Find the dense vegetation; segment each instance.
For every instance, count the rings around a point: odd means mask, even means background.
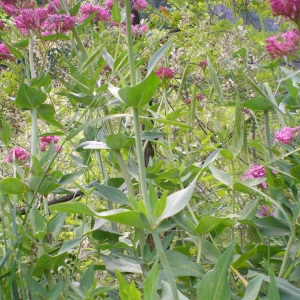
[[[197,1],[183,1],[107,0],[97,3],[56,0],[46,2],[27,0],[0,0],[1,68],[0,87],[1,127],[0,236],[0,299],[143,299],[148,300],[191,299],[212,300],[299,299],[300,291],[300,221],[299,84],[298,57],[300,46],[300,0]]]

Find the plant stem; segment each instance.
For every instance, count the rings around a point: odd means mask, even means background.
[[[281,267],[278,277],[282,277],[284,276],[284,272],[290,255],[290,251],[294,241],[295,235],[296,234],[292,233],[289,239],[287,247],[285,253],[283,261]]]
[[[177,286],[176,287],[176,282],[171,269],[168,261],[163,248],[162,245],[161,241],[157,232],[153,230],[152,234],[157,252],[160,260],[162,264],[170,285],[171,286],[172,298],[170,299],[175,300],[179,300]]]
[[[56,283],[56,282],[52,275],[50,270],[48,269],[46,270],[44,270],[44,274],[49,286],[49,290],[50,289],[57,284]],[[58,297],[58,300],[63,300],[65,299],[61,293],[60,293]]]
[[[268,149],[267,154],[268,152],[268,158],[272,158],[272,152],[270,151],[271,145],[270,129],[269,122],[269,115],[268,110],[265,110],[264,113],[264,118],[265,134],[266,142]]]

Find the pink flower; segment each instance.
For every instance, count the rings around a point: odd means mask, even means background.
[[[52,136],[46,136],[40,137],[40,141],[41,143],[43,142],[48,144],[49,145],[52,141],[52,139],[55,144],[58,143],[59,139],[59,137],[51,135]]]
[[[274,136],[274,140],[275,142],[279,142],[283,144],[291,145],[296,136],[296,133],[299,133],[300,129],[300,126],[294,128],[286,127],[285,127],[275,132]]]
[[[244,180],[248,178],[258,179],[261,178],[265,178],[266,176],[266,171],[264,166],[263,165],[259,165],[255,164],[250,169],[246,171],[242,178],[242,180]],[[264,182],[261,184],[263,188],[265,188],[267,187],[267,183],[265,182]]]
[[[159,69],[155,71],[155,73],[159,78],[164,79],[170,79],[174,78],[175,74],[174,76],[174,70],[170,68],[163,67],[159,68]]]
[[[298,21],[300,17],[300,1],[298,0],[270,0],[270,4],[273,12],[273,15],[279,15],[284,16],[289,19],[291,20]]]
[[[131,3],[131,5],[132,9],[140,11],[138,10],[142,10],[148,6],[148,5],[147,1],[143,0],[132,0]]]
[[[185,102],[186,104],[190,104],[191,102],[191,100],[190,99],[186,99]]]
[[[80,22],[84,22],[88,17],[96,12],[96,14],[93,20],[93,22],[101,21],[102,22],[109,21],[111,17],[111,16],[108,10],[98,5],[94,5],[90,3],[89,3],[82,5],[80,9],[81,14],[82,14],[79,19]]]
[[[5,44],[1,43],[0,46],[0,59],[6,60],[10,60],[14,59],[14,58],[11,52],[7,47]]]
[[[201,100],[202,100],[206,97],[202,94],[196,94],[196,99]]]
[[[292,31],[286,32],[282,34],[281,35],[280,37],[281,41],[278,41],[278,37],[274,36],[269,37],[266,41],[268,43],[265,47],[272,59],[273,58],[282,58],[283,56],[294,55],[298,49],[298,47],[300,43],[300,33],[295,29]]]
[[[0,6],[5,12],[7,14],[10,16],[17,16],[21,14],[22,10],[30,8],[33,8],[35,4],[35,2],[30,0],[26,1],[22,0],[1,0],[0,2]]]
[[[260,209],[257,214],[259,214],[257,215],[263,217],[270,216],[274,216],[274,210],[275,212],[274,208],[272,208],[268,206],[263,205],[263,206],[260,207]]]
[[[107,0],[104,2],[104,6],[107,10],[111,10],[113,6],[114,2],[113,0]]]
[[[208,64],[206,60],[203,60],[199,62],[198,65],[199,67],[203,69],[203,70],[207,68]]]
[[[135,36],[140,36],[144,34],[148,31],[148,25],[146,24],[136,24],[138,25],[133,25],[131,26],[132,30],[132,35]]]
[[[23,161],[28,159],[30,155],[26,150],[20,147],[15,147],[17,148],[10,149],[10,154],[12,155],[7,155],[6,157],[6,161],[11,163],[13,161],[12,158],[16,160],[17,161]]]
[[[22,34],[27,35],[28,35],[29,31],[31,31],[39,35],[41,34],[42,28],[44,22],[48,17],[48,13],[46,8],[37,8],[33,9],[32,8],[28,9],[23,9],[20,14],[20,15],[15,17],[14,21],[14,25],[19,29]]]
[[[43,31],[42,34],[44,36],[54,34],[66,33],[67,32],[75,27],[76,19],[76,17],[67,15],[65,14],[54,14],[52,15],[48,15],[48,17],[44,22],[42,26]]]

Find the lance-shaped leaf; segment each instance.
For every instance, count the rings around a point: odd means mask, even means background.
[[[47,104],[43,104],[38,107],[38,116],[42,119],[50,124],[55,126],[59,128],[61,128],[63,127],[61,123],[55,119],[55,109],[53,105]]]
[[[218,261],[213,270],[208,271],[203,278],[200,283],[198,289],[198,295],[197,293],[198,300],[206,299],[213,300],[220,300],[218,299],[227,300],[231,300],[231,291],[230,286],[228,280],[228,270],[232,261],[234,249],[236,242],[235,240],[226,250],[221,256]]]

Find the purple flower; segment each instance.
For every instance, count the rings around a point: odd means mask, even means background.
[[[148,6],[148,5],[147,1],[143,0],[132,0],[131,3],[131,5],[132,9],[140,11],[138,10],[142,10]]]
[[[159,78],[164,79],[170,79],[174,78],[174,70],[171,68],[162,67],[160,68],[159,69],[155,71],[155,73]]]
[[[40,147],[42,152],[45,152],[47,148],[50,144],[53,141],[55,145],[54,146],[54,150],[57,151],[57,146],[59,150],[60,145],[57,145],[58,141],[59,141],[59,137],[51,135],[50,136],[46,136],[40,137]]]
[[[30,155],[26,150],[20,147],[15,147],[17,148],[10,149],[10,155],[7,155],[6,157],[6,161],[11,163],[13,161],[12,158],[16,160],[17,161],[23,161],[28,159]]]
[[[201,100],[202,100],[206,97],[202,94],[196,94],[196,99]]]
[[[108,10],[98,5],[94,5],[90,3],[88,3],[81,6],[80,11],[82,15],[80,16],[79,21],[81,22],[85,21],[88,17],[96,12],[96,14],[93,20],[93,22],[101,21],[102,22],[109,21],[111,17],[111,16]]]
[[[33,8],[35,4],[35,2],[30,0],[26,1],[22,0],[1,0],[0,2],[0,6],[5,12],[7,14],[10,16],[19,16],[24,9]]]
[[[104,5],[104,6],[107,10],[111,10],[113,6],[114,2],[113,0],[105,0]]]
[[[300,1],[298,0],[270,0],[270,4],[273,12],[273,15],[279,15],[284,16],[289,19],[295,21],[299,21],[300,15]]]
[[[259,165],[255,164],[250,169],[245,172],[242,178],[242,180],[244,180],[248,178],[257,179],[261,178],[265,178],[266,176],[266,171],[264,166],[263,165]],[[261,184],[263,188],[265,188],[267,187],[267,183],[265,182],[264,182]]]
[[[263,217],[270,216],[274,216],[274,210],[275,212],[274,208],[272,208],[268,206],[262,205],[264,206],[261,206],[259,211],[258,211],[257,215]]]
[[[269,37],[266,41],[268,43],[265,47],[272,59],[273,58],[282,58],[283,56],[294,55],[298,49],[298,47],[300,43],[300,33],[295,29],[292,31],[286,32],[282,34],[281,35],[280,37],[281,41],[278,41],[278,37],[274,36]]]
[[[7,47],[5,44],[1,43],[0,46],[0,59],[6,60],[10,60],[14,59],[14,57],[11,52]]]
[[[147,32],[148,30],[148,25],[146,24],[136,24],[138,25],[133,25],[131,26],[132,30],[132,35],[135,36],[141,36]]]
[[[279,142],[284,144],[291,145],[296,136],[296,133],[299,133],[300,129],[300,126],[294,127],[296,128],[285,127],[275,132],[274,136],[274,140],[275,142]]]
[[[55,14],[51,15],[48,15],[48,17],[45,21],[42,26],[43,31],[42,34],[44,36],[54,34],[66,33],[67,32],[75,27],[76,19],[76,17],[67,15],[65,14]]]

